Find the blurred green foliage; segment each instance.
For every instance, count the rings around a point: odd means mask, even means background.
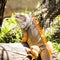
[[[60,33],[58,30],[59,30],[60,26],[60,15],[58,15],[51,24],[50,27],[49,26],[46,30],[42,29],[44,30],[44,34],[47,38],[49,42],[50,41],[55,42],[59,44],[60,43],[60,39],[58,38],[56,39],[52,36],[56,34],[55,33]],[[58,35],[56,35],[56,36],[57,36]]]
[[[50,27],[47,28],[44,33],[46,37],[51,38],[52,35],[54,35],[54,32],[55,34],[60,27],[60,15],[58,15],[51,24]]]
[[[19,28],[15,20],[15,15],[13,13],[12,16],[9,18],[5,18],[3,21],[2,27],[0,29],[1,30],[0,33],[0,43],[9,43],[20,42],[22,37],[22,32],[20,28],[20,26]]]

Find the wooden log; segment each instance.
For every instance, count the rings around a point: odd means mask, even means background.
[[[0,43],[0,60],[23,60],[27,56],[26,50],[25,49],[25,47],[28,48],[26,47],[27,46],[27,44],[23,44],[23,43],[9,43],[9,44],[6,44],[4,43],[4,44],[3,43]],[[6,49],[6,51],[4,49]],[[6,54],[6,52],[8,53]],[[2,48],[2,47],[4,47]],[[3,48],[5,48],[3,49]],[[4,50],[4,51],[3,51]],[[3,53],[3,54],[2,54]],[[8,56],[7,55],[8,55]],[[8,57],[8,58],[7,58]]]

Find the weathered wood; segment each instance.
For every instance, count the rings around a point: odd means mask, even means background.
[[[8,54],[8,56],[7,55],[5,51],[4,50],[3,56],[4,54],[3,59],[4,60],[8,60],[9,59],[10,60],[22,60],[26,57],[27,53],[26,54],[25,46],[28,46],[26,44],[18,43],[12,43],[6,44],[0,43],[0,60],[1,60],[2,56],[2,52],[3,48],[2,48],[3,46],[6,50]],[[1,46],[2,46],[2,47],[1,48]],[[7,58],[8,57],[8,59]]]

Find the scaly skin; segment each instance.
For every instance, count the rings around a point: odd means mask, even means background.
[[[16,20],[22,30],[22,32],[23,32],[25,37],[23,38],[22,42],[27,42],[30,48],[30,52],[33,56],[34,60],[36,57],[37,59],[40,53],[40,55],[42,60],[55,60],[51,58],[51,52],[52,51],[48,50],[46,43],[48,42],[46,42],[46,38],[44,37],[43,37],[41,28],[38,26],[38,22],[36,21],[33,21],[34,17],[33,20],[31,16],[27,14],[23,14],[19,15],[17,13],[16,18]],[[36,24],[34,23],[36,22]],[[39,31],[39,29],[40,29],[40,30]]]

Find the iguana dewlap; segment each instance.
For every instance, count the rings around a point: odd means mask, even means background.
[[[42,34],[42,30],[40,26],[39,28],[38,22],[35,18],[30,16],[31,15],[26,14],[22,14],[20,15],[16,15],[16,21],[17,21],[19,25],[22,30],[22,32],[23,32],[25,37],[22,39],[22,42],[27,42],[31,50],[31,52],[34,56],[35,54],[36,59],[37,58],[39,54],[40,54],[40,55],[42,59],[43,60],[54,60],[50,58],[52,57],[50,57],[52,52],[50,49],[49,50],[46,44],[47,42],[46,43],[46,39]],[[37,52],[37,53],[36,54],[36,52]]]

